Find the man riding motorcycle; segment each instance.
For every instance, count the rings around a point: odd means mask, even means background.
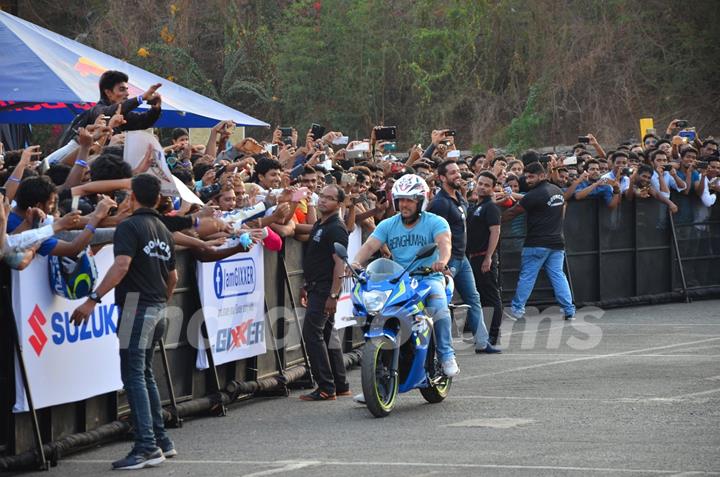
[[[392,259],[404,268],[413,261],[418,250],[429,243],[435,242],[438,246],[437,251],[429,258],[418,261],[416,268],[430,267],[435,273],[423,278],[433,288],[425,307],[428,315],[433,318],[436,338],[437,355],[445,375],[449,377],[455,377],[459,372],[452,344],[451,321],[442,272],[447,269],[447,264],[451,257],[451,233],[448,223],[444,218],[426,211],[429,193],[429,188],[422,178],[413,174],[408,174],[401,177],[393,186],[392,197],[396,210],[400,212],[392,217],[382,221],[361,248],[354,259],[353,268],[363,268],[370,258],[385,244],[392,254]],[[362,403],[365,399],[360,395],[354,399]]]

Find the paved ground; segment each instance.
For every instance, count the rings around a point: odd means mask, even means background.
[[[404,395],[390,418],[376,419],[348,398],[329,403],[306,403],[297,399],[298,391],[288,399],[257,400],[233,406],[227,417],[188,420],[182,430],[170,430],[181,455],[156,469],[142,471],[144,475],[183,476],[268,475],[313,476],[422,475],[579,476],[612,475],[720,475],[720,301],[698,302],[595,312],[571,324],[557,319],[530,318],[524,323],[505,322],[504,353],[496,356],[476,355],[467,349],[457,352],[462,373],[454,382],[450,397],[441,404],[427,405],[417,391]],[[109,474],[110,462],[128,452],[129,442],[121,442],[69,457],[45,475],[95,476]],[[358,369],[349,373],[355,390],[360,390]]]

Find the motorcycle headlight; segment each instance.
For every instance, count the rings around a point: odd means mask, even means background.
[[[391,291],[384,292],[375,290],[376,291],[368,291],[363,294],[363,303],[366,309],[370,313],[376,313],[380,311],[383,307]]]

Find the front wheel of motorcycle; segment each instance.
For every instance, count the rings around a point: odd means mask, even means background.
[[[362,387],[367,407],[375,417],[385,417],[390,414],[396,402],[399,384],[397,372],[393,368],[393,345],[390,341],[383,339],[373,339],[365,343],[362,361]]]
[[[437,358],[434,358],[434,365],[435,370],[433,378],[431,376],[431,382],[429,386],[425,388],[420,388],[420,392],[425,400],[430,403],[438,403],[444,400],[448,396],[452,382],[452,378],[443,375]]]

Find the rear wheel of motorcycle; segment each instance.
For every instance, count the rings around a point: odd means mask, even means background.
[[[452,378],[443,375],[436,384],[430,386],[425,388],[420,388],[420,392],[425,400],[430,403],[438,403],[444,400],[448,396],[452,382]],[[437,358],[435,358],[435,364],[436,376],[440,376],[442,375]]]
[[[392,369],[393,353],[393,345],[389,340],[374,339],[367,342],[364,347],[362,362],[362,387],[367,407],[375,417],[386,417],[392,410],[396,402],[399,384],[397,373]]]

